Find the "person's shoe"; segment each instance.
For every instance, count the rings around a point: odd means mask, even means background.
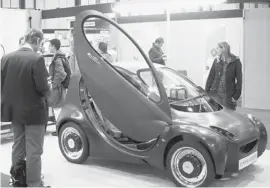
[[[9,183],[10,186],[13,186],[13,180],[14,179],[10,178]]]
[[[44,185],[44,184],[43,180],[42,182],[42,186],[40,187],[50,187],[52,186]]]

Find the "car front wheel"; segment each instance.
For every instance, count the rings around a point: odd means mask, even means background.
[[[208,151],[204,147],[204,146],[198,143],[193,143],[179,142],[174,145],[170,150],[167,157],[166,161],[166,165],[169,175],[177,186],[184,187],[205,187],[212,183],[214,179],[215,175],[214,166],[212,159]]]
[[[58,138],[60,149],[65,158],[70,162],[80,164],[86,161],[89,155],[89,145],[88,140],[84,132],[81,127],[76,124],[72,122],[68,122],[63,125],[60,130]]]

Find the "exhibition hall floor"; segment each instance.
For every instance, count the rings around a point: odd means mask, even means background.
[[[48,128],[48,133],[45,138],[44,153],[42,158],[43,162],[43,171],[45,184],[50,185],[53,187],[64,187],[81,186],[88,187],[92,186],[127,187],[173,187],[175,186],[166,176],[163,172],[146,165],[141,165],[125,163],[115,161],[100,159],[89,158],[85,164],[79,165],[69,163],[62,155],[58,146],[58,142],[57,137],[51,135],[50,133],[54,131],[54,125]],[[270,150],[267,150],[254,164],[246,168],[238,174],[228,175],[224,179],[216,181],[212,186],[217,187],[268,187],[270,184],[269,173],[270,175]],[[1,187],[7,186],[8,182],[8,178],[11,161],[11,157],[12,137],[7,135],[2,137],[1,142]],[[263,120],[269,131],[270,123],[270,111],[262,111],[253,113]],[[268,142],[268,149],[270,149],[269,144]]]

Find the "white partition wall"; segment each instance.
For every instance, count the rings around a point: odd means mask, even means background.
[[[232,48],[232,52],[238,56],[242,55],[241,54],[241,49],[240,48],[242,35],[241,35],[243,19],[241,18],[229,19],[213,19],[182,21],[172,22],[171,27],[171,34],[170,32],[171,42],[170,48],[171,54],[171,60],[167,65],[179,70],[187,70],[188,76],[197,84],[204,87],[203,82],[203,75],[206,63],[210,55],[211,49],[216,47],[218,42],[223,40],[228,41]]]
[[[161,37],[163,37],[165,40],[166,42],[166,22],[156,22],[152,23],[141,23],[125,24],[121,24],[121,25],[136,41],[144,51],[148,56],[148,52],[152,46],[152,45],[156,38]],[[132,53],[129,49],[128,47],[122,46],[121,54],[122,53],[123,53],[127,54]],[[166,51],[165,46],[166,48],[166,43],[164,46],[164,51]]]
[[[19,38],[23,36],[25,33],[30,27],[29,20],[29,16],[33,17],[32,18],[32,28],[37,28],[41,29],[41,13],[40,11],[32,10],[31,11],[18,9],[0,9],[0,23],[1,23],[0,27],[1,33],[0,31],[1,37],[1,43],[4,47],[5,48],[5,52],[8,53],[17,50],[19,47]]]
[[[245,75],[244,78],[245,82],[244,95],[244,102],[243,100],[244,107],[250,108],[263,109],[270,109],[270,51],[270,9],[255,9],[251,10],[245,10],[244,29],[244,58],[245,64],[244,71]]]
[[[1,28],[2,45],[4,46],[6,53],[8,53],[15,50],[19,48],[19,38],[23,36],[26,31],[28,27],[28,15],[26,11],[19,10],[13,9],[0,9],[1,14],[0,12],[1,18],[0,16],[1,24]]]
[[[5,53],[5,51],[4,47],[2,43],[3,33],[2,35],[2,30],[0,27],[0,61],[2,57]],[[3,14],[1,10],[1,7],[0,9],[0,18],[1,18]],[[0,19],[0,25],[4,24],[2,23],[2,19]]]

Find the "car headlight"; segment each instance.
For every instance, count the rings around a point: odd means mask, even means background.
[[[263,123],[262,122],[262,121],[250,114],[246,114],[246,116],[251,122],[254,126],[255,127],[259,128],[261,135],[266,136],[267,136],[267,131]]]
[[[255,125],[260,125],[262,122],[257,118],[250,114],[246,114],[246,117]]]
[[[235,142],[239,141],[239,140],[235,135],[231,133],[226,130],[223,129],[219,127],[214,126],[210,126],[211,129],[213,130],[217,133],[221,135],[226,137],[228,139]]]

